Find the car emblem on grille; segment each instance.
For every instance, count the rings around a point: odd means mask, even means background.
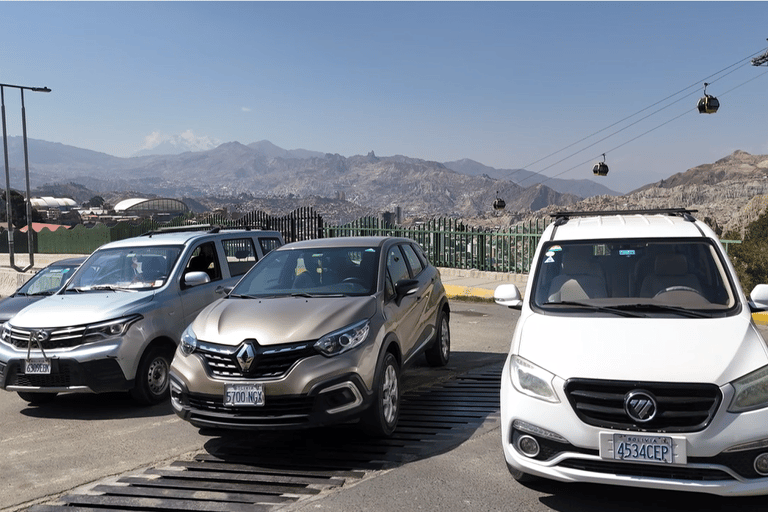
[[[43,343],[49,340],[50,336],[49,332],[45,330],[31,330],[30,333],[30,340],[35,341],[39,343]]]
[[[252,344],[248,343],[243,345],[238,351],[236,357],[238,363],[240,367],[243,372],[247,372],[249,370],[255,359],[255,350]]]
[[[630,418],[640,423],[645,423],[654,419],[657,413],[657,404],[655,400],[649,393],[642,391],[632,391],[626,395],[624,402],[624,407],[625,411]]]

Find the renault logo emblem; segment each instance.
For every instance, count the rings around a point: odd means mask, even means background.
[[[658,410],[656,401],[652,395],[644,391],[635,390],[627,394],[624,401],[624,407],[625,411],[630,418],[639,423],[645,423],[654,419]]]
[[[240,367],[243,372],[247,372],[249,370],[255,359],[256,352],[252,344],[244,344],[238,351],[236,355],[236,359]]]

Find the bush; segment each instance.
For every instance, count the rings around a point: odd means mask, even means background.
[[[733,263],[740,281],[745,293],[749,294],[756,284],[768,283],[768,215],[764,214],[747,226],[742,244],[734,244],[729,247],[729,256]],[[738,239],[735,233],[729,232],[724,239]]]

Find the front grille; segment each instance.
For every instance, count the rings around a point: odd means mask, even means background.
[[[243,343],[251,343],[255,352],[254,361],[249,369],[244,372],[237,360],[237,354],[243,345],[234,348],[203,342],[199,343],[197,353],[202,355],[210,372],[213,376],[227,378],[277,378],[285,375],[299,360],[318,354],[314,348],[314,342],[307,342],[288,344],[276,346],[260,346],[256,340],[247,340]]]
[[[84,339],[86,328],[85,326],[76,326],[56,329],[45,329],[50,334],[47,340],[40,342],[44,351],[46,350],[75,347],[85,343]],[[10,343],[17,348],[26,349],[30,346],[30,337],[39,330],[33,329],[22,329],[11,326],[10,331]],[[32,341],[32,350],[38,349],[38,341]]]
[[[625,476],[695,481],[707,481],[734,480],[733,476],[726,472],[718,469],[704,468],[696,468],[685,466],[642,464],[576,459],[569,459],[562,462],[557,466],[585,471]]]
[[[692,384],[572,379],[565,384],[565,391],[574,410],[580,419],[590,425],[605,428],[639,431],[674,432],[694,432],[702,430],[708,425],[715,413],[722,399],[720,389],[714,384]],[[655,399],[658,409],[654,418],[646,422],[639,422],[631,418],[625,410],[625,399],[629,393],[638,390],[646,392]]]
[[[313,408],[314,398],[305,396],[293,397],[266,397],[264,406],[241,407],[225,406],[221,397],[215,397],[196,395],[188,395],[188,403],[192,410],[191,418],[214,421],[220,424],[228,423],[234,426],[241,424],[269,426],[288,425],[303,425],[307,423]]]
[[[14,371],[10,372],[7,385],[31,387],[40,387],[44,388],[51,387],[68,387],[73,385],[70,365],[64,364],[60,364],[57,360],[50,374],[34,374],[28,375],[23,373],[20,364],[15,364]]]

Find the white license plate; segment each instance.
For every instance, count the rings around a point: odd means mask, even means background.
[[[674,461],[673,445],[673,441],[671,437],[627,434],[613,434],[613,459],[627,461],[670,464]]]
[[[263,406],[265,402],[263,384],[236,384],[226,386],[224,396],[224,405],[229,406]]]
[[[46,375],[51,373],[51,360],[46,358],[39,358],[35,359],[29,359],[25,360],[24,369],[24,373],[28,375],[35,374],[46,374]]]

